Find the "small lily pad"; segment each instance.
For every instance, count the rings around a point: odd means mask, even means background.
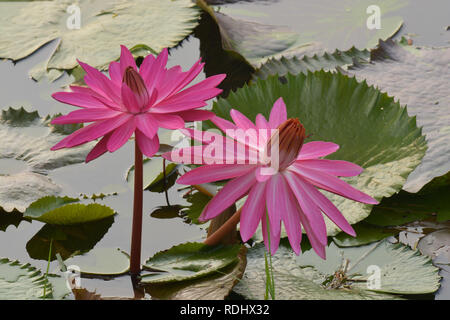
[[[151,283],[163,283],[195,279],[212,273],[227,266],[232,263],[237,261],[237,256],[241,246],[240,245],[226,246],[209,246],[202,243],[186,243],[171,248],[171,249],[157,253],[145,262],[145,268],[149,269],[152,273],[147,273],[142,276],[141,282],[146,284]]]
[[[95,248],[87,253],[69,259],[64,262],[67,266],[74,265],[79,267],[81,273],[93,275],[100,275],[107,276],[123,274],[129,270],[129,256],[119,249],[115,248]]]
[[[144,190],[147,190],[157,192],[164,192],[164,184],[163,179],[164,175],[163,170],[163,163],[164,159],[160,157],[154,157],[151,159],[147,159],[149,158],[143,160],[143,182]],[[167,189],[174,185],[178,174],[178,165],[173,163],[167,163],[165,168],[166,174],[166,187]],[[134,186],[134,165],[127,171],[126,179],[130,186]]]

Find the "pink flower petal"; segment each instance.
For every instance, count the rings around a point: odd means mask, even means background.
[[[207,103],[202,100],[181,101],[173,102],[167,101],[165,100],[150,108],[151,112],[154,113],[175,113],[180,111],[184,111],[188,110],[202,107],[207,105]]]
[[[248,174],[235,178],[227,183],[215,196],[206,206],[198,220],[205,221],[213,218],[220,214],[229,207],[236,201],[240,198],[244,196],[255,182],[255,177],[253,172],[248,173]]]
[[[329,154],[333,153],[339,149],[339,145],[331,142],[314,141],[312,142],[305,143],[302,147],[297,160],[313,159],[329,155]]]
[[[296,175],[296,180],[299,185],[302,189],[314,203],[318,205],[321,210],[343,231],[352,236],[356,236],[356,233],[339,210],[335,206],[330,200],[319,191],[300,176]]]
[[[167,63],[168,59],[168,52],[167,48],[164,48],[153,63],[151,67],[148,71],[146,75],[143,76],[143,79],[147,87],[149,94],[152,94],[154,89],[157,89],[158,84],[163,78],[165,74],[165,67]]]
[[[379,204],[376,200],[364,193],[354,188],[347,183],[334,176],[330,175],[326,173],[304,167],[299,166],[295,163],[289,167],[289,170],[299,175],[314,185],[320,188],[342,196],[359,202],[370,204]]]
[[[314,232],[314,230],[310,224],[310,222],[299,206],[298,207],[300,220],[302,225],[304,228],[307,236],[313,249],[322,259],[326,259],[326,254],[325,247],[317,238]]]
[[[99,157],[108,151],[107,148],[107,143],[111,134],[112,133],[109,133],[103,137],[94,147],[89,153],[86,158],[85,162],[87,163]]]
[[[110,63],[109,68],[109,73],[111,81],[117,85],[120,88],[123,80],[123,75],[122,75],[120,63],[114,61]]]
[[[256,230],[260,221],[265,218],[265,187],[266,183],[256,183],[251,189],[242,209],[240,220],[240,232],[243,243],[247,241],[252,237]]]
[[[238,127],[244,129],[256,129],[255,123],[254,125],[252,121],[251,121],[244,115],[240,112],[234,109],[231,109],[230,114],[234,122],[237,126]]]
[[[193,81],[202,70],[205,63],[201,63],[201,59],[199,59],[188,71],[183,73],[183,77],[178,77],[180,78],[176,81],[175,81],[172,89],[168,95],[169,96],[178,92],[188,85],[189,83]]]
[[[84,78],[86,84],[93,90],[114,102],[118,103],[120,101],[120,97],[116,89],[115,84],[102,73],[96,69],[78,60],[77,60],[81,67],[86,71],[86,75]]]
[[[159,149],[159,139],[157,135],[156,135],[152,138],[148,137],[139,130],[135,130],[135,137],[138,145],[143,154],[148,157],[152,157]]]
[[[149,138],[153,138],[157,132],[158,130],[157,121],[154,116],[148,113],[143,113],[145,114],[140,114],[135,116],[135,122],[138,129]]]
[[[151,54],[150,54],[145,57],[140,66],[139,71],[140,74],[147,86],[147,83],[148,85],[147,79],[152,71],[153,70],[153,66],[156,60],[156,58]]]
[[[159,127],[162,127],[168,129],[178,129],[183,128],[185,124],[183,119],[180,116],[171,114],[153,114],[154,117],[157,121]]]
[[[256,127],[259,129],[270,129],[269,124],[265,118],[262,114],[257,114],[255,121]]]
[[[271,128],[276,128],[281,124],[287,120],[287,116],[286,107],[284,102],[282,98],[280,96],[280,98],[276,100],[271,111],[269,120],[269,124]]]
[[[265,216],[263,216],[261,220],[262,224],[262,230],[264,243],[268,251],[273,255],[275,254],[279,246],[280,238],[281,221],[279,221],[275,226],[273,223],[269,223],[270,233],[270,245],[269,243],[269,239],[267,227],[267,220]],[[276,230],[278,230],[278,234],[277,232]]]
[[[140,105],[136,96],[126,83],[122,83],[121,91],[122,101],[125,107],[129,112],[134,113],[139,113],[141,110],[141,105]]]
[[[319,208],[304,189],[302,185],[296,175],[289,171],[285,171],[283,174],[285,177],[291,189],[295,195],[301,208],[313,231],[316,238],[323,245],[327,245],[327,234],[325,222],[321,212]]]
[[[57,92],[52,94],[52,97],[57,100],[64,103],[84,108],[108,108],[106,105],[94,97],[88,94],[76,92]]]
[[[241,176],[255,170],[256,166],[254,165],[236,165],[216,164],[211,165],[205,165],[191,170],[178,179],[176,183],[187,185],[194,185],[233,178]]]
[[[226,133],[227,130],[236,130],[237,128],[237,126],[231,122],[222,118],[216,116],[211,119],[211,120],[217,127],[225,133]]]
[[[121,114],[120,112],[105,108],[89,108],[87,109],[82,109],[73,111],[66,115],[62,116],[56,118],[51,121],[52,124],[70,124],[77,123],[90,122],[109,119]]]
[[[108,140],[107,147],[108,151],[113,152],[115,151],[124,145],[132,135],[135,130],[136,127],[135,122],[133,118],[130,119],[130,120],[114,130],[111,136]]]
[[[126,122],[129,121],[132,116],[126,114],[122,114],[113,118],[93,123],[76,131],[62,140],[57,144],[50,149],[53,150],[57,150],[63,148],[68,148],[76,146],[96,139],[112,131]]]
[[[306,160],[297,160],[296,163],[298,166],[305,167],[316,170],[324,172],[331,175],[346,177],[356,176],[360,174],[364,169],[353,163],[346,161],[338,160],[316,159],[308,159]]]
[[[122,78],[125,72],[126,68],[130,66],[137,71],[137,67],[134,58],[129,50],[126,46],[122,45],[121,46],[120,66],[120,69]]]

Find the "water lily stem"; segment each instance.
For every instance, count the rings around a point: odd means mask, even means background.
[[[142,227],[142,220],[143,216],[142,212],[143,206],[143,156],[141,151],[136,141],[135,144],[135,158],[134,195],[133,212],[132,235],[131,241],[130,262],[130,270],[131,274],[139,274],[141,269],[141,265],[140,261],[141,257],[141,249]]]
[[[211,246],[219,244],[222,239],[227,235],[236,230],[236,226],[238,222],[239,224],[241,214],[242,208],[241,208],[234,213],[223,225],[207,238],[204,242],[204,244],[211,245]]]
[[[165,194],[165,195],[167,206],[170,206],[168,194],[167,182],[166,171],[166,160],[167,159],[163,158],[163,186]]]

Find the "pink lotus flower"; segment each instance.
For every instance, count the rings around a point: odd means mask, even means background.
[[[143,154],[149,157],[153,156],[159,149],[158,128],[176,129],[184,127],[184,121],[207,120],[215,114],[205,110],[194,110],[206,105],[205,101],[214,97],[223,91],[215,87],[225,78],[224,74],[212,76],[188,88],[184,89],[200,73],[204,64],[199,61],[192,66],[187,72],[183,72],[179,65],[166,70],[168,52],[166,48],[155,58],[152,54],[146,57],[138,69],[131,53],[125,46],[121,46],[121,53],[120,62],[111,62],[109,66],[109,78],[96,69],[82,62],[78,61],[82,68],[86,71],[85,82],[89,87],[71,86],[72,92],[57,92],[52,95],[57,101],[83,108],[54,119],[52,124],[63,124],[93,122],[68,136],[52,147],[52,150],[73,147],[103,137],[96,145],[87,156],[86,162],[93,160],[108,151],[113,152],[123,146],[134,133],[138,145]]]
[[[178,155],[186,153],[195,156],[190,159],[207,163],[188,172],[178,179],[177,183],[191,185],[205,183],[227,179],[231,179],[215,196],[207,205],[201,215],[200,220],[208,220],[214,218],[239,199],[248,194],[240,218],[240,234],[244,242],[251,239],[261,221],[265,244],[269,250],[266,217],[267,210],[270,228],[270,246],[271,254],[275,253],[279,245],[281,228],[281,221],[283,221],[290,243],[295,253],[299,255],[303,226],[313,248],[319,256],[325,259],[325,247],[327,243],[327,232],[322,212],[346,233],[355,236],[355,232],[335,205],[316,188],[322,189],[356,201],[371,204],[378,203],[374,199],[337,178],[337,176],[357,176],[364,170],[359,166],[348,161],[320,159],[338,150],[339,146],[335,143],[318,141],[310,142],[303,145],[305,131],[298,119],[287,119],[286,105],[280,97],[274,105],[268,122],[261,114],[257,115],[255,124],[237,110],[231,110],[230,114],[235,124],[218,117],[212,119],[215,125],[228,134],[223,152],[205,152],[210,144],[179,149],[162,155],[171,161]],[[271,146],[270,140],[273,136],[268,135],[266,130],[258,129],[278,129],[279,139],[279,169],[271,175],[262,174],[262,169],[268,167],[268,163],[254,161],[260,159],[253,156],[251,150],[260,152]],[[208,134],[207,140],[221,141],[222,135],[209,132],[201,133],[185,129],[185,134],[202,139]],[[234,138],[236,129],[250,129],[249,140]],[[231,148],[238,150],[234,158],[235,163],[228,164],[225,154]],[[230,148],[229,139],[234,141],[234,146]],[[203,156],[197,157],[199,149],[203,152]],[[211,164],[211,160],[217,160],[216,164]]]

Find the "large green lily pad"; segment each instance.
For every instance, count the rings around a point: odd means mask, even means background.
[[[358,79],[366,79],[369,84],[375,85],[384,91],[393,96],[408,107],[408,114],[417,117],[417,124],[423,127],[423,132],[426,136],[429,148],[421,163],[408,178],[403,188],[409,192],[417,192],[426,184],[436,177],[442,176],[450,171],[450,163],[447,158],[450,150],[450,48],[430,48],[409,46],[403,42],[381,41],[378,49],[371,52],[371,63],[359,65],[349,72],[356,75]]]
[[[276,299],[304,299],[308,300],[327,299],[396,299],[401,297],[392,294],[421,294],[435,292],[439,287],[439,281],[438,268],[433,266],[430,259],[422,255],[416,250],[412,250],[400,244],[392,244],[384,240],[383,242],[361,247],[340,249],[331,243],[327,249],[327,260],[320,259],[313,251],[309,250],[298,257],[286,246],[282,245],[272,259],[274,271]],[[238,293],[250,299],[263,299],[265,292],[265,281],[264,254],[266,249],[263,244],[259,244],[249,250],[247,257],[248,261],[246,271],[242,280],[234,289]],[[372,274],[368,266],[377,266],[380,270],[380,286],[366,284]],[[336,271],[342,271],[341,265],[345,258],[349,260],[349,268],[347,273],[340,273],[348,280],[340,283],[333,276]]]
[[[16,60],[26,57],[50,41],[59,38],[59,43],[49,60],[41,68],[37,68],[33,73],[41,76],[46,73],[40,70],[57,73],[61,70],[68,70],[77,67],[76,58],[98,68],[106,68],[109,62],[118,59],[120,54],[120,45],[125,45],[133,50],[136,55],[145,55],[151,52],[159,52],[166,47],[171,47],[187,36],[197,24],[199,11],[191,0],[168,1],[164,0],[136,0],[131,2],[126,0],[98,1],[81,0],[76,2],[81,14],[80,29],[73,28],[73,22],[74,12],[67,12],[69,6],[75,4],[70,0],[59,1],[7,2],[0,2],[0,27],[2,34],[0,41],[0,57]]]
[[[287,106],[287,118],[297,118],[305,125],[307,135],[312,134],[308,141],[315,140],[330,141],[340,145],[340,149],[327,158],[346,160],[356,163],[366,169],[359,176],[345,179],[350,184],[378,200],[393,195],[401,189],[411,171],[419,164],[426,150],[425,138],[421,134],[421,130],[416,126],[415,119],[408,116],[406,109],[392,98],[376,89],[345,75],[321,71],[313,73],[286,76],[282,84],[275,75],[263,80],[259,80],[232,93],[225,99],[219,99],[213,106],[213,110],[217,115],[226,119],[230,119],[229,111],[233,108],[239,110],[254,121],[257,113],[262,113],[267,119],[274,102],[282,96]],[[370,214],[372,206],[359,203],[327,193],[325,194],[334,202],[351,224],[361,221]],[[326,218],[329,235],[334,235],[339,232],[338,228]]]
[[[0,258],[0,299],[5,300],[31,300],[51,297],[52,291],[52,286],[43,274],[37,269],[28,264],[22,264],[17,261],[12,261],[6,258]],[[44,289],[45,291],[45,297],[44,294]]]
[[[35,112],[28,112],[22,108],[16,109],[10,108],[1,112],[0,121],[0,160],[14,161],[20,164],[21,170],[13,173],[1,172],[7,168],[2,166],[0,173],[0,207],[9,212],[16,209],[22,213],[34,201],[45,196],[56,195],[61,192],[61,187],[57,185],[50,179],[46,175],[52,170],[69,165],[83,162],[92,145],[91,143],[79,147],[54,151],[50,151],[51,147],[70,133],[77,129],[76,127],[50,125],[50,117],[42,118]]]
[[[79,201],[77,199],[66,197],[61,197],[47,196],[49,197],[44,197],[32,203],[27,209],[23,216],[46,223],[56,225],[72,225],[89,222],[100,220],[111,216],[115,214],[114,210],[104,205],[93,203],[87,205],[83,204],[73,203]]]
[[[147,273],[142,276],[141,282],[146,284],[153,283],[163,283],[190,280],[205,276],[225,267],[237,261],[237,256],[241,246],[240,245],[228,246],[210,246],[200,243],[186,243],[171,248],[171,249],[158,253],[146,261],[145,268],[149,269],[152,273]]]
[[[360,49],[375,47],[379,39],[388,39],[396,33],[404,23],[399,14],[399,10],[406,5],[406,1],[383,0],[376,3],[382,12],[381,29],[369,29],[366,24],[370,15],[366,11],[369,6],[374,5],[373,1],[365,0],[356,2],[348,0],[344,1],[322,0],[313,2],[292,0],[282,0],[268,5],[255,2],[241,3],[237,6],[231,5],[221,6],[219,12],[215,12],[200,0],[197,2],[215,19],[220,30],[224,49],[238,53],[253,66],[257,67],[270,58],[285,56],[289,57],[334,50],[347,50],[354,46]]]

